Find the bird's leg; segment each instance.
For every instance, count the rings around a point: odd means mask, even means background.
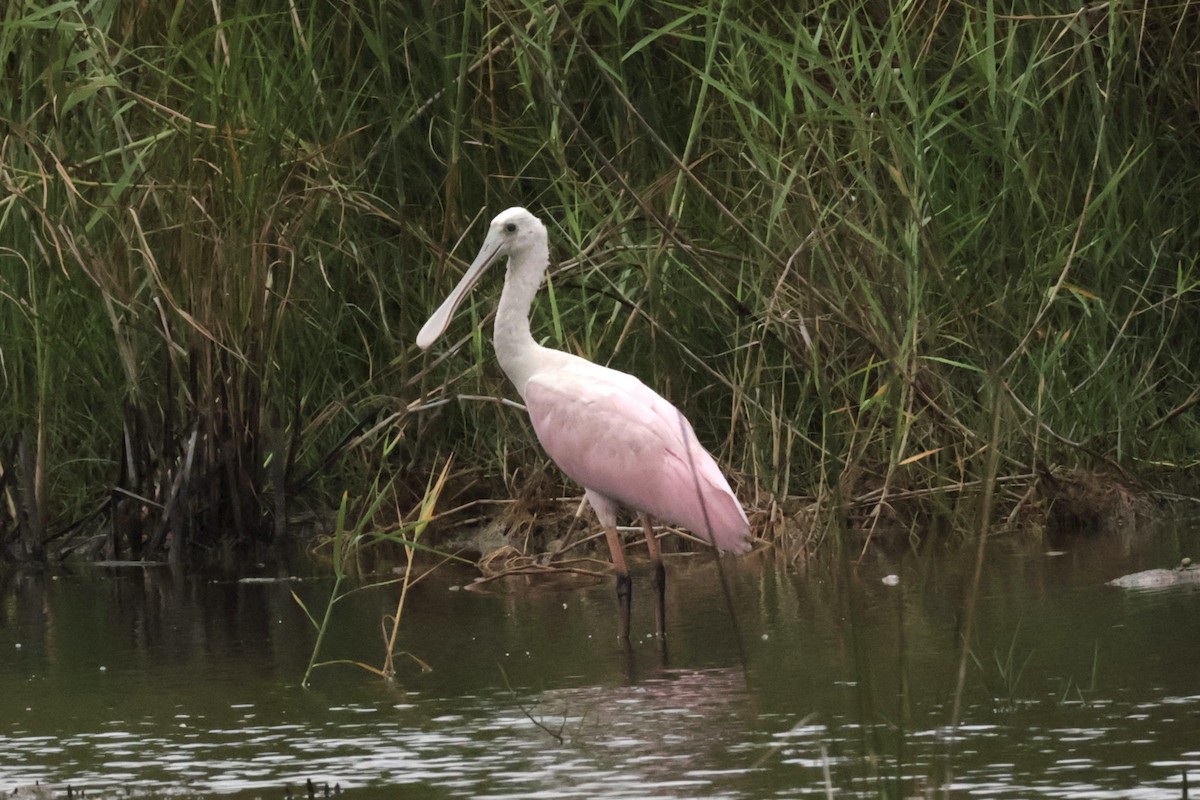
[[[648,549],[654,572],[652,583],[656,596],[656,634],[661,640],[665,635],[665,586],[666,576],[660,547],[649,518],[646,514],[640,514]]]
[[[628,643],[631,613],[632,582],[629,573],[621,540],[615,526],[606,526],[605,535],[616,574],[616,590],[619,607],[618,612],[618,639]]]

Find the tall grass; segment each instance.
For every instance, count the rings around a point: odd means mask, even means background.
[[[315,642],[301,685],[307,688],[316,667],[338,664],[352,664],[390,681],[396,676],[395,656],[405,654],[424,669],[429,667],[413,653],[397,652],[398,636],[408,594],[411,587],[431,573],[437,565],[420,574],[415,572],[416,552],[431,550],[419,541],[434,515],[437,502],[453,462],[448,460],[436,480],[431,479],[425,495],[406,522],[402,513],[396,512],[398,518],[385,529],[371,529],[382,510],[381,506],[390,494],[373,486],[366,508],[355,514],[357,521],[348,521],[351,504],[348,493],[343,494],[329,543],[334,581],[319,620],[296,591],[291,594],[314,628]],[[338,660],[320,660],[324,640],[331,627],[335,606],[356,592],[393,584],[401,584],[395,613],[381,620],[385,646],[383,663],[378,667],[358,661]],[[402,578],[361,584],[345,590],[343,584],[354,572],[353,563],[372,549],[382,545],[398,545],[403,551],[407,561]],[[455,558],[439,554],[441,562]]]
[[[1010,16],[993,4],[811,3],[801,10],[711,0],[700,5],[503,2],[134,4],[10,2],[2,12],[0,124],[0,542],[19,558],[79,547],[119,557],[245,556],[278,542],[300,499],[332,509],[344,489],[391,485],[401,508],[414,506],[439,458],[454,449],[460,469],[445,491],[459,500],[510,495],[546,463],[519,411],[481,399],[511,396],[484,336],[459,322],[448,349],[422,356],[412,344],[417,329],[459,275],[491,214],[523,204],[549,222],[555,266],[533,328],[548,343],[637,374],[682,407],[731,473],[766,536],[788,529],[796,496],[811,495],[833,510],[857,503],[877,522],[912,497],[931,510],[952,511],[987,477],[986,454],[1000,452],[997,514],[1028,503],[1034,476],[1066,467],[1100,468],[1195,493],[1199,281],[1200,9],[1193,1],[1108,3],[1065,13],[1053,3]],[[998,437],[979,389],[1000,386]],[[486,321],[498,280],[483,288],[470,321]]]

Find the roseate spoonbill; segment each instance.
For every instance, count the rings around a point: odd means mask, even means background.
[[[564,473],[584,487],[586,496],[604,529],[617,578],[617,593],[621,610],[619,635],[626,640],[632,587],[622,543],[616,527],[618,509],[622,508],[639,513],[655,572],[654,584],[658,594],[657,632],[663,633],[665,575],[660,550],[648,517],[654,517],[686,528],[722,552],[744,553],[751,548],[749,524],[742,508],[712,456],[699,443],[690,424],[673,405],[631,375],[593,363],[578,356],[538,345],[531,334],[528,314],[549,264],[547,231],[539,219],[523,208],[514,207],[501,212],[491,223],[482,248],[458,284],[420,330],[416,343],[425,350],[446,330],[457,307],[492,263],[507,256],[507,271],[494,322],[494,344],[498,362],[523,399],[535,431],[546,452]]]

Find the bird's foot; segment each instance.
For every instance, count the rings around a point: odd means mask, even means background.
[[[616,591],[618,602],[618,639],[628,642],[630,625],[632,600],[632,580],[628,572],[618,572],[616,578]]]

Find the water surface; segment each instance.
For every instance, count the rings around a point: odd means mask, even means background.
[[[669,562],[667,651],[654,640],[648,575],[636,574],[633,647],[617,645],[612,584],[522,582],[485,593],[454,590],[471,576],[445,570],[418,586],[409,598],[399,646],[433,668],[404,657],[391,684],[353,666],[326,666],[307,690],[298,687],[313,643],[312,629],[290,592],[316,610],[330,591],[329,580],[260,584],[185,578],[164,569],[105,569],[9,574],[0,587],[0,792],[39,782],[102,793],[283,796],[285,786],[300,794],[306,780],[338,787],[346,797],[723,797],[878,796],[1180,798],[1184,773],[1200,784],[1200,593],[1194,588],[1136,593],[1104,585],[1116,575],[1200,555],[1200,529],[1176,522],[1135,543],[1114,537],[1075,539],[1059,553],[1001,542],[988,545],[957,731],[950,728],[975,553],[913,553],[861,563],[833,554],[796,568],[765,552],[724,562],[733,614],[708,557],[676,557]],[[339,606],[325,652],[331,657],[382,664],[381,619],[395,608],[395,586],[357,593]]]

